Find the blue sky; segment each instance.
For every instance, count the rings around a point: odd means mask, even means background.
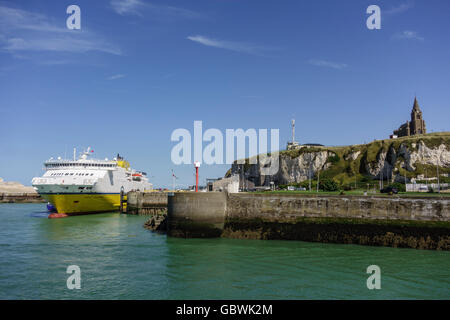
[[[280,145],[284,147],[290,136],[290,118],[297,120],[296,137],[302,143],[316,142],[328,145],[348,145],[385,138],[408,118],[416,94],[429,131],[447,131],[450,117],[450,19],[450,1],[422,1],[331,1],[320,0],[296,1],[200,0],[192,1],[151,1],[137,0],[71,1],[0,1],[0,177],[29,185],[32,177],[42,174],[42,162],[52,156],[71,156],[73,148],[92,147],[97,158],[112,157],[119,151],[137,168],[147,172],[156,186],[171,186],[171,169],[175,170],[180,185],[194,184],[193,165],[172,165],[170,152],[175,143],[170,141],[171,132],[179,127],[193,131],[193,120],[203,120],[203,129],[280,128]],[[381,7],[382,30],[368,30],[366,8],[373,3]],[[66,9],[71,3],[81,7],[81,30],[68,30]],[[223,176],[229,165],[204,166],[200,170],[200,178]]]

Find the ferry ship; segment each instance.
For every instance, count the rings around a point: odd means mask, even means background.
[[[45,172],[43,176],[33,178],[32,185],[39,194],[53,206],[57,213],[49,214],[49,218],[65,217],[71,215],[115,211],[119,210],[121,193],[125,194],[131,190],[140,191],[152,190],[152,185],[148,180],[145,172],[135,170],[130,168],[130,163],[118,155],[112,160],[105,159],[101,160],[90,158],[92,151],[89,147],[77,160],[75,149],[73,160],[55,159],[51,158],[44,162]]]

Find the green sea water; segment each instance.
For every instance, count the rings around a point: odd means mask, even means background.
[[[44,204],[0,204],[0,299],[450,299],[450,252],[348,245],[326,244],[291,241],[263,241],[220,239],[178,239],[151,232],[143,228],[146,217],[111,213],[55,219],[48,219]],[[369,265],[378,265],[381,270],[381,290],[369,290],[365,284],[369,275],[365,272]],[[68,290],[66,283],[69,274],[65,272],[69,265],[78,265],[81,270],[81,289]]]

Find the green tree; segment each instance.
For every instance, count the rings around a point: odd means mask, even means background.
[[[331,179],[322,179],[319,184],[319,188],[324,191],[337,191],[339,188],[338,184],[333,180]]]
[[[405,184],[399,183],[400,182],[395,182],[389,185],[394,188],[395,188],[400,192],[405,192],[406,190]]]

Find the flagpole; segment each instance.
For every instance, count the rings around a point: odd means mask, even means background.
[[[174,193],[175,191],[175,176],[172,168],[172,189]]]

